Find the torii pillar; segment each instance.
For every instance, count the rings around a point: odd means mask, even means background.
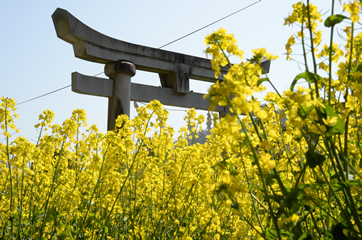
[[[109,98],[108,109],[108,120],[107,129],[111,130],[115,128],[115,121],[119,115],[124,114],[130,117],[130,112],[131,90],[131,79],[136,73],[136,68],[134,64],[130,62],[122,60],[118,60],[118,61],[105,64],[105,69],[104,74],[113,80],[113,90],[112,97]]]

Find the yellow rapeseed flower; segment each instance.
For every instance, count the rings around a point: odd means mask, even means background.
[[[356,23],[359,22],[359,16],[360,8],[362,7],[362,3],[357,1],[358,0],[354,0],[354,1],[348,4],[345,4],[344,2],[343,9],[348,11],[351,15],[351,20]]]

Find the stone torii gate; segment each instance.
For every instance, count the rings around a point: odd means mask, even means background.
[[[72,91],[83,94],[97,96],[108,97],[109,101],[108,108],[108,130],[113,130],[115,126],[115,120],[119,114],[126,114],[130,117],[130,101],[134,101],[149,102],[155,99],[159,100],[162,104],[174,106],[204,110],[208,110],[209,106],[207,99],[203,99],[203,94],[190,91],[189,86],[190,79],[212,82],[216,82],[210,61],[207,59],[134,44],[115,39],[102,34],[87,26],[72,15],[66,10],[58,8],[52,16],[57,35],[61,39],[72,44],[75,56],[81,59],[97,63],[105,64],[105,73],[110,79],[106,79],[84,75],[77,72],[72,72]],[[131,83],[131,79],[136,73],[136,69],[139,70],[158,73],[162,87],[157,87],[140,84]],[[215,111],[219,112],[220,115],[224,115],[227,110],[226,107],[216,106]],[[269,73],[270,61],[265,61],[261,63],[265,71]],[[221,68],[221,76],[227,73],[227,67]]]

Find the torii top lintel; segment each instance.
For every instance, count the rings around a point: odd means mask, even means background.
[[[178,53],[139,45],[130,43],[112,38],[94,30],[80,21],[67,11],[59,8],[53,13],[52,17],[58,37],[63,40],[73,45],[74,52],[76,57],[93,62],[102,63],[107,63],[123,59],[131,62],[135,64],[137,69],[152,72],[163,74],[179,72],[181,71],[188,75],[189,78],[211,82],[216,82],[214,73],[209,59],[202,58]],[[227,72],[227,66],[221,69],[221,76]]]

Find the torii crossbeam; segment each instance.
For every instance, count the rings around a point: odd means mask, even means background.
[[[203,94],[190,91],[189,86],[190,79],[212,82],[216,82],[213,70],[212,71],[210,60],[203,58],[173,52],[130,43],[112,38],[98,32],[87,26],[72,15],[66,10],[58,8],[52,16],[57,35],[61,39],[73,45],[74,53],[76,57],[89,61],[98,63],[105,64],[105,73],[110,79],[99,78],[83,75],[76,72],[72,73],[72,91],[79,93],[90,95],[108,97],[109,101],[108,112],[108,130],[113,130],[115,125],[115,120],[119,114],[126,114],[130,116],[130,100],[148,102],[156,99],[166,105],[207,110],[209,106],[207,99],[203,99]],[[139,70],[158,73],[162,87],[156,87],[139,84],[131,83],[131,78],[136,74],[136,69]],[[261,64],[265,71],[269,73],[270,62],[266,61]],[[226,108],[217,106],[215,111],[222,113],[226,112]],[[224,66],[221,70],[221,76],[227,73],[228,68]]]

